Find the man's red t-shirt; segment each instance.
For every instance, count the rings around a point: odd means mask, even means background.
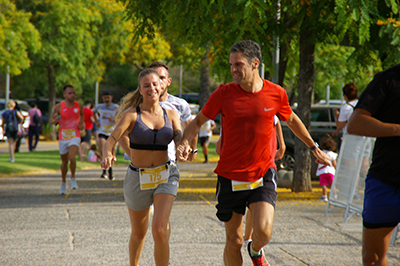
[[[85,129],[92,130],[93,128],[93,123],[90,118],[93,117],[93,112],[90,108],[86,107],[84,107],[83,109],[84,115],[84,117]]]
[[[271,138],[275,138],[274,129],[274,115],[278,115],[284,122],[288,119],[292,112],[288,100],[286,92],[283,88],[264,79],[264,85],[262,90],[256,93],[247,92],[238,85],[234,83],[220,85],[218,89],[214,91],[201,111],[208,118],[214,120],[217,115],[221,113],[222,126],[223,132],[221,139],[221,155],[215,173],[231,180],[244,181],[255,181],[262,177],[269,168],[274,165],[274,154],[271,154]]]

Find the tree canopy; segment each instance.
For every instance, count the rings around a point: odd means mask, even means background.
[[[1,56],[0,61],[0,72],[8,72],[13,75],[21,74],[22,70],[30,67],[31,63],[29,56],[29,52],[37,52],[41,47],[39,33],[32,23],[30,21],[31,14],[17,9],[14,3],[8,0],[0,0],[0,52]]]

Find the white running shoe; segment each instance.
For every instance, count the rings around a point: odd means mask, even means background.
[[[62,182],[61,182],[60,193],[61,195],[65,195],[67,193],[66,188],[66,183]]]
[[[71,178],[70,181],[70,188],[73,189],[78,189],[79,187],[78,186],[75,178]]]

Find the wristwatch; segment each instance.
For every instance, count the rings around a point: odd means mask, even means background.
[[[316,142],[315,141],[314,146],[310,147],[311,152],[312,151],[316,149],[317,148],[319,148],[319,144]]]

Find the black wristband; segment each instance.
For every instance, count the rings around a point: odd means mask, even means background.
[[[195,149],[190,152],[190,153],[194,154],[198,152],[198,149]]]
[[[310,147],[311,152],[312,151],[318,148],[319,148],[319,146],[317,142],[315,142],[314,146]]]

